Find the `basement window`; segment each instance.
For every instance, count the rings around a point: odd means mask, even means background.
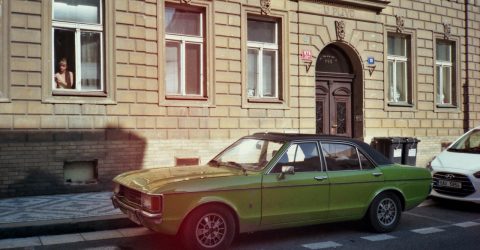
[[[91,161],[66,161],[64,164],[64,180],[66,184],[79,185],[96,184],[98,181],[98,171],[97,167],[98,163],[98,160]]]

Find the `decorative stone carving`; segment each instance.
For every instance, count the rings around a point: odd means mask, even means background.
[[[451,25],[447,23],[443,23],[444,29],[444,39],[449,40],[451,35]]]
[[[271,11],[271,0],[262,0],[260,1],[261,9],[261,14],[264,15],[270,15]]]
[[[345,36],[345,23],[342,19],[342,21],[335,21],[335,25],[337,40],[341,41],[344,40]]]
[[[181,0],[181,2],[188,4],[190,4],[192,0]]]
[[[403,32],[405,28],[405,22],[403,18],[403,17],[396,15],[395,14],[396,22],[397,27],[396,28],[398,33],[403,33]]]

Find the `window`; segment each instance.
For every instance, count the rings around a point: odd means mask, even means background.
[[[441,40],[437,40],[436,45],[436,105],[455,105],[456,94],[455,93],[456,88],[455,77],[456,73],[454,61],[455,61],[455,50],[452,42]]]
[[[388,34],[388,54],[387,58],[388,62],[388,100],[390,103],[411,104],[412,96],[412,85],[410,77],[411,73],[409,57],[410,57],[410,53],[409,36],[393,34]]]
[[[52,65],[52,88],[54,92],[62,91],[62,93],[75,92],[106,92],[105,88],[104,73],[104,54],[103,50],[104,46],[103,37],[104,32],[103,5],[103,1],[99,0],[53,0],[52,17],[52,52],[53,56]]]
[[[358,151],[361,165],[361,168],[365,170],[366,169],[374,169],[375,167],[375,165],[367,158],[365,156],[362,152]]]
[[[249,19],[247,22],[247,34],[248,40],[247,45],[248,49],[247,62],[247,94],[249,98],[279,98],[279,73],[280,57],[278,28],[279,24],[277,21]]]
[[[351,145],[331,143],[322,144],[322,148],[323,152],[326,162],[328,171],[356,170],[360,170],[361,166],[359,161],[359,157],[357,153],[357,149]]]
[[[310,143],[306,143],[292,144],[288,149],[282,156],[276,166],[272,169],[271,173],[280,173],[283,166],[293,166],[296,173],[297,172],[302,172],[321,171],[321,166],[317,143],[312,142]]]
[[[205,63],[204,54],[204,13],[197,10],[187,10],[167,5],[165,8],[165,18],[164,22],[165,32],[165,92],[167,96],[205,96],[204,63]]]

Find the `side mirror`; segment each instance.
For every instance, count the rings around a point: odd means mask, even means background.
[[[290,175],[294,175],[295,174],[294,167],[292,166],[282,166],[282,170],[279,176],[278,175],[278,179],[284,179],[286,174]]]

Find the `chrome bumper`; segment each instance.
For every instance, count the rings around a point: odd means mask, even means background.
[[[138,224],[141,225],[148,227],[148,225],[153,223],[155,224],[159,224],[163,221],[162,220],[163,217],[161,213],[151,213],[138,208],[132,206],[123,202],[115,195],[111,197],[114,208],[118,208],[129,217],[129,219]]]

